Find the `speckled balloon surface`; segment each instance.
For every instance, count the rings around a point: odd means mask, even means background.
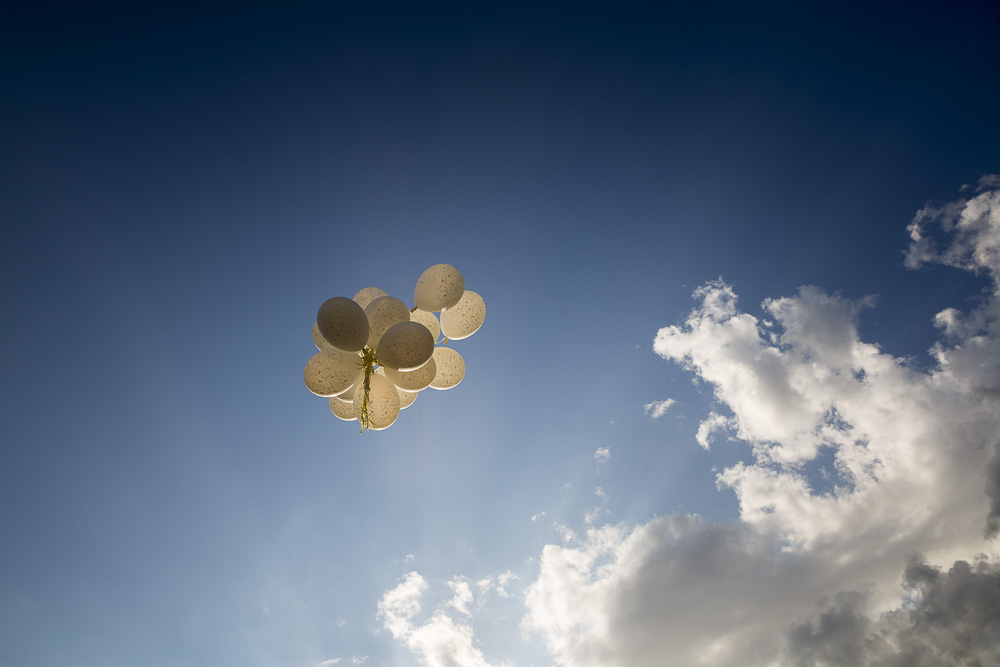
[[[359,367],[352,384],[346,391],[338,395],[336,397],[345,402],[349,403],[353,402],[354,391],[359,383],[363,382],[364,376],[364,369]]]
[[[312,336],[314,344],[318,350],[335,349],[322,335],[319,330],[318,325],[314,322],[312,329]]]
[[[372,301],[365,310],[370,327],[370,332],[366,343],[373,349],[377,349],[378,343],[382,336],[389,328],[398,323],[410,321],[409,309],[403,301],[391,296],[383,296]]]
[[[418,395],[418,392],[410,392],[397,389],[400,397],[400,411],[407,408],[414,403]]]
[[[436,365],[436,376],[429,386],[434,389],[445,390],[457,386],[465,376],[465,362],[461,355],[453,349],[448,347],[436,347],[433,354],[433,359]]]
[[[380,364],[388,369],[393,369],[401,371],[410,371],[415,370],[426,364],[431,359],[434,349],[434,340],[429,330],[423,325],[417,322],[402,322],[392,326],[382,335],[376,350],[376,355]]]
[[[464,279],[461,273],[453,266],[446,264],[437,264],[424,271],[417,281],[414,293],[414,302],[417,308],[431,312],[439,312],[458,303],[464,291]]]
[[[484,323],[486,311],[485,302],[479,294],[467,289],[458,303],[442,312],[440,323],[442,331],[447,338],[453,340],[461,340],[474,334]]]
[[[358,358],[356,354],[335,349],[318,351],[306,364],[303,374],[304,381],[308,389],[317,396],[330,397],[343,393],[351,386],[355,379],[358,370],[357,366]]]
[[[382,375],[375,374],[370,377],[370,393],[369,408],[373,430],[382,430],[392,425],[399,415],[400,407],[400,397],[396,388],[388,378]],[[360,420],[360,415],[364,394],[364,385],[362,381],[355,390],[353,406],[354,416]]]
[[[431,312],[421,310],[418,308],[410,313],[410,317],[411,321],[416,321],[426,326],[431,333],[436,342],[441,332],[441,326],[437,316]]]
[[[322,304],[319,309],[316,321],[319,331],[323,338],[332,345],[341,350],[357,352],[362,349],[369,339],[369,322],[364,310],[354,301],[345,297],[333,297]]]
[[[356,419],[353,408],[353,404],[349,402],[346,402],[337,397],[331,397],[329,400],[330,409],[333,415],[344,421],[355,421]]]
[[[377,287],[365,287],[360,290],[354,295],[353,300],[357,303],[364,309],[373,301],[377,298],[387,296],[387,292]]]
[[[429,361],[418,369],[412,371],[406,372],[389,369],[386,370],[386,375],[399,389],[409,392],[418,392],[429,387],[437,372],[436,363],[432,357]]]

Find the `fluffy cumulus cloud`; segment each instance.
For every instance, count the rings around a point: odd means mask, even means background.
[[[921,208],[910,227],[909,268],[943,264],[989,276],[993,286],[976,307],[946,309],[935,318],[942,340],[931,349],[932,366],[921,370],[860,337],[856,321],[874,300],[853,300],[806,285],[793,295],[765,300],[756,315],[740,306],[734,287],[719,279],[694,291],[696,306],[683,322],[659,330],[653,350],[713,389],[717,407],[702,420],[695,440],[706,449],[724,437],[750,449],[745,461],[718,472],[717,485],[736,493],[740,520],[721,525],[688,514],[658,517],[644,524],[591,525],[582,536],[562,525],[562,543],[543,547],[537,577],[525,587],[522,630],[543,640],[553,665],[580,667],[662,667],[671,665],[924,667],[1000,665],[1000,524],[1000,178],[987,177],[962,200]],[[422,626],[413,623],[423,582],[415,572],[384,597],[379,609],[386,627],[429,665],[484,665],[468,627],[437,612]],[[448,662],[439,657],[442,645],[463,656]]]
[[[969,199],[922,208],[911,226],[910,268],[938,262],[992,276],[995,292],[969,313],[950,308],[935,319],[945,338],[931,350],[935,363],[931,370],[918,370],[859,337],[856,320],[872,299],[851,300],[807,285],[791,296],[764,301],[762,318],[741,310],[734,288],[719,279],[696,290],[696,306],[682,324],[661,328],[653,342],[656,354],[685,368],[713,390],[720,408],[703,420],[696,439],[705,448],[719,431],[750,446],[751,459],[718,473],[718,486],[734,490],[740,505],[740,521],[723,527],[691,516],[662,517],[636,527],[614,526],[593,529],[573,544],[545,546],[538,579],[528,587],[524,628],[542,635],[556,664],[577,666],[712,665],[999,665],[1000,599],[997,545],[988,539],[1000,532],[1000,289],[1000,179],[987,178]],[[829,460],[833,488],[814,489],[810,467]]]
[[[454,610],[460,617],[469,615],[468,604],[472,602],[472,593],[467,581],[455,580],[448,583],[456,595],[435,611],[421,624],[413,620],[421,611],[421,598],[428,586],[426,580],[416,572],[411,572],[395,587],[384,594],[378,606],[378,617],[396,640],[401,641],[426,667],[490,667],[479,648],[475,646],[472,626],[462,620],[456,621],[448,610]]]

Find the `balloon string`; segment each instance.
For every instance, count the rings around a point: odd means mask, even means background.
[[[360,412],[361,434],[367,429],[373,429],[370,407],[370,397],[371,389],[370,384],[371,376],[374,374],[375,366],[378,362],[373,349],[366,345],[363,349],[363,352],[360,364],[364,369],[365,373],[364,384],[364,393]]]

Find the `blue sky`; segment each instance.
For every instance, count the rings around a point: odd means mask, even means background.
[[[0,665],[463,665],[888,664],[917,650],[903,594],[928,607],[956,581],[987,591],[998,585],[997,542],[983,537],[1000,506],[997,307],[1000,141],[997,125],[1000,10],[985,3],[777,6],[392,6],[66,8],[55,2],[4,8],[0,25],[0,210],[7,239],[0,249],[5,301],[0,442]],[[317,307],[326,299],[375,285],[409,303],[419,273],[435,263],[453,263],[488,304],[485,326],[456,346],[469,369],[459,388],[424,395],[385,432],[365,433],[337,419],[301,383]],[[986,599],[978,622],[947,609],[952,625],[918,633],[945,647],[959,629],[975,634],[981,661],[995,655],[1000,611]],[[854,634],[833,632],[822,619],[852,618]],[[857,648],[876,635],[896,637],[894,647]],[[658,418],[643,406],[673,400]]]

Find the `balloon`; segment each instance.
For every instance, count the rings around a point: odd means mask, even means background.
[[[352,403],[344,401],[337,397],[331,397],[329,400],[330,411],[339,419],[346,421],[356,421]]]
[[[304,381],[308,389],[316,395],[324,397],[335,396],[344,392],[350,387],[355,380],[357,374],[359,357],[355,354],[335,349],[330,349],[317,352],[306,364],[303,374]]]
[[[397,388],[400,398],[400,410],[405,409],[414,403],[417,397],[418,393],[416,392],[410,392],[401,390]]]
[[[364,310],[354,301],[345,297],[333,297],[322,304],[319,309],[316,322],[319,332],[325,340],[338,349],[353,352],[360,351],[368,341],[369,333],[369,323]]]
[[[411,321],[419,322],[427,327],[430,331],[434,340],[437,341],[439,335],[441,331],[441,326],[436,315],[431,312],[420,310],[419,308],[411,311],[410,316]]]
[[[473,291],[466,290],[457,304],[442,312],[440,322],[442,331],[447,338],[453,340],[461,340],[474,334],[483,324],[486,312],[485,302],[479,294]]]
[[[333,349],[337,349],[328,342],[326,340],[319,331],[318,325],[314,322],[312,330],[312,336],[314,344],[318,350]]]
[[[438,312],[455,305],[460,300],[464,290],[464,279],[459,271],[453,266],[446,264],[438,264],[429,268],[422,273],[417,282],[414,293],[414,300],[416,307],[422,310],[433,312]]]
[[[336,397],[345,402],[349,403],[353,402],[354,392],[359,383],[363,383],[364,375],[364,368],[359,368],[352,384],[346,391],[338,395]]]
[[[374,374],[370,377],[369,410],[373,430],[382,430],[392,425],[399,415],[400,407],[400,396],[395,386],[385,376]],[[364,395],[364,382],[362,381],[355,389],[353,408],[354,416],[360,421]]]
[[[407,372],[398,371],[391,368],[386,368],[386,375],[395,386],[401,390],[407,392],[417,392],[428,387],[433,380],[436,374],[436,363],[432,357],[428,362],[416,370]]]
[[[409,308],[400,300],[391,296],[384,296],[374,300],[366,307],[365,312],[371,329],[366,342],[371,348],[376,349],[379,341],[382,336],[389,328],[398,323],[410,321]]]
[[[379,341],[376,353],[379,364],[387,368],[402,371],[410,371],[418,369],[429,361],[434,351],[434,340],[429,330],[421,323],[408,321],[395,324],[384,333]]]
[[[353,300],[357,303],[364,309],[374,300],[380,297],[387,296],[387,293],[379,288],[375,287],[365,287],[360,290],[354,295]]]
[[[448,347],[435,347],[432,360],[436,363],[436,374],[429,386],[434,389],[445,390],[457,386],[465,376],[465,362],[461,355],[453,349]]]

